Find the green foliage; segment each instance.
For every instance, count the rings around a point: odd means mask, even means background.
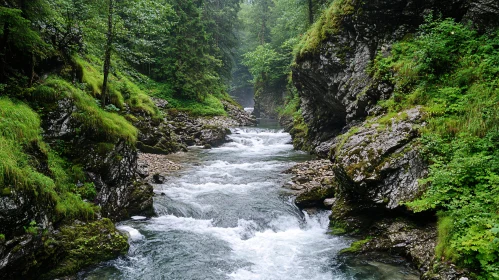
[[[24,229],[26,233],[34,235],[38,235],[38,227],[36,221],[32,220],[27,228],[25,225]]]
[[[173,93],[169,85],[150,81],[150,82],[144,85],[147,91],[152,95],[168,101],[170,107],[176,110],[186,112],[194,116],[225,116],[226,112],[222,103],[221,100],[226,100],[229,98],[226,94],[209,95],[200,101],[179,97]]]
[[[89,198],[84,194],[77,191],[76,182],[84,180],[83,172],[76,167],[70,168],[66,162],[52,151],[48,147],[41,139],[40,121],[38,115],[23,103],[16,103],[3,96],[0,100],[0,156],[2,160],[0,164],[0,186],[9,186],[21,190],[31,192],[42,200],[44,198],[55,205],[55,210],[58,215],[64,217],[83,218],[88,219],[94,216],[95,210],[91,204],[84,202],[81,198]],[[39,165],[37,161],[46,161],[48,169],[43,173],[34,167]],[[43,154],[42,158],[34,157],[27,152],[31,149],[37,149]],[[34,234],[32,225],[25,230]],[[10,196],[10,191],[3,193]]]
[[[440,259],[444,258],[445,259],[453,261],[456,261],[458,256],[457,255],[450,243],[451,239],[451,233],[453,229],[454,222],[450,216],[447,216],[443,213],[439,213],[438,226],[438,234],[437,245],[435,249],[436,257]]]
[[[18,9],[0,7],[0,36],[4,40],[14,48],[23,51],[29,52],[37,55],[38,57],[43,58],[47,56],[50,50],[50,46],[43,41],[38,33],[31,29],[31,22],[22,16],[22,11]],[[2,57],[7,54],[1,53]]]
[[[326,39],[330,35],[340,32],[340,26],[345,16],[355,13],[355,9],[353,0],[335,0],[330,4],[329,8],[324,11],[321,16],[312,26],[302,38],[298,45],[296,46],[294,51],[297,57],[302,56],[308,53],[313,53],[317,52],[321,42]]]
[[[297,93],[295,88],[292,88],[289,95],[286,97],[285,104],[284,106],[280,108],[278,112],[280,117],[281,116],[289,117],[293,118],[300,108],[300,99],[298,93]]]
[[[392,99],[382,103],[391,113],[417,105],[422,105],[425,112],[427,125],[422,130],[423,151],[430,164],[430,172],[428,177],[419,183],[428,189],[420,198],[406,204],[415,211],[423,211],[431,209],[441,210],[439,224],[439,243],[436,249],[437,255],[457,262],[462,265],[479,270],[483,279],[499,278],[499,270],[499,201],[499,36],[498,32],[482,35],[464,25],[456,23],[452,20],[438,20],[433,22],[430,18],[415,37],[394,45],[392,53],[389,57],[377,57],[370,72],[377,79],[388,80],[395,84],[395,92]]]
[[[4,234],[0,234],[0,242],[4,242],[5,240],[6,239]]]
[[[72,115],[83,124],[82,129],[93,133],[97,138],[107,140],[112,142],[121,139],[123,139],[130,143],[135,143],[137,138],[138,131],[123,117],[115,113],[107,112],[99,107],[94,98],[74,86],[68,82],[58,77],[53,76],[48,78],[44,84],[44,86],[51,87],[56,95],[61,96],[66,96],[74,100],[78,109],[79,110]]]
[[[123,109],[125,102],[133,112],[143,113],[150,116],[157,117],[159,113],[158,110],[147,94],[140,89],[131,79],[119,72],[115,72],[114,75],[111,75],[109,81],[109,97],[112,105],[119,109]],[[91,95],[96,98],[100,96],[102,90],[103,74],[97,69],[96,65],[100,65],[103,63],[99,60],[91,56],[87,60],[79,57],[74,58],[75,61],[81,74],[81,81],[84,83],[86,91]]]
[[[244,54],[243,65],[247,66],[250,72],[254,78],[252,82],[256,83],[260,81],[271,81],[277,79],[285,73],[275,65],[280,65],[285,64],[286,58],[284,57],[273,49],[270,44],[265,44],[263,45],[259,45],[254,51]]]

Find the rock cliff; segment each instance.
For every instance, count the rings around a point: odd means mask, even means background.
[[[299,50],[293,69],[293,81],[299,92],[301,99],[301,107],[304,119],[309,128],[309,141],[315,147],[339,134],[347,127],[360,122],[368,115],[378,113],[377,101],[390,97],[393,90],[393,85],[374,80],[369,74],[369,67],[378,54],[387,54],[393,43],[415,32],[426,16],[430,15],[455,18],[460,21],[472,21],[480,30],[498,24],[492,19],[499,14],[499,5],[496,1],[486,0],[469,1],[461,0],[402,0],[388,1],[382,0],[368,1],[348,0],[346,1],[336,1],[337,8],[329,10],[329,22],[333,22],[330,31],[326,34],[324,38],[311,38],[309,42]]]
[[[414,34],[428,16],[451,18],[461,22],[470,22],[480,33],[499,25],[492,19],[499,17],[499,2],[486,0],[465,1],[461,0],[432,1],[402,0],[391,1],[377,0],[373,1],[339,0],[334,2],[312,29],[299,47],[293,70],[293,81],[299,93],[304,124],[300,124],[301,130],[305,125],[307,133],[299,139],[300,143],[306,142],[322,160],[301,164],[289,170],[295,177],[284,186],[295,192],[297,205],[303,208],[314,207],[332,209],[331,230],[333,234],[347,234],[364,239],[344,253],[374,259],[378,258],[381,251],[404,256],[419,269],[423,279],[459,279],[467,276],[468,272],[439,261],[435,256],[435,246],[437,238],[435,213],[414,213],[403,204],[418,197],[425,191],[425,186],[417,182],[428,174],[428,165],[420,150],[420,131],[427,125],[425,112],[416,107],[394,114],[385,112],[377,102],[390,98],[395,88],[388,80],[376,80],[370,71],[376,57],[388,55],[394,43]]]

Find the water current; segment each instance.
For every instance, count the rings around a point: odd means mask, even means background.
[[[310,158],[307,154],[293,150],[290,135],[275,126],[268,124],[258,128],[236,128],[230,137],[232,141],[219,148],[208,150],[193,148],[187,153],[172,156],[185,167],[173,175],[165,184],[155,186],[156,195],[154,201],[157,217],[146,220],[129,220],[118,225],[120,229],[129,232],[131,247],[127,256],[105,263],[93,269],[79,274],[79,279],[206,279],[271,280],[392,279],[415,279],[394,267],[384,268],[379,264],[375,273],[357,268],[341,268],[336,256],[340,250],[349,246],[351,240],[327,234],[329,211],[318,212],[311,215],[301,211],[295,206],[291,197],[281,186],[290,178],[282,172],[296,163]]]

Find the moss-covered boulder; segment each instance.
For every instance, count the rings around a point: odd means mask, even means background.
[[[43,279],[53,279],[59,277],[73,275],[83,268],[105,261],[115,258],[128,252],[129,246],[125,235],[117,231],[113,223],[108,218],[88,223],[76,222],[70,225],[62,226],[54,235],[50,237],[44,242],[46,250],[52,250],[54,253],[53,265],[52,269],[41,277]]]

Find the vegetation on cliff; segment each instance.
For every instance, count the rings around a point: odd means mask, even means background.
[[[439,212],[439,243],[436,250],[439,258],[456,262],[463,266],[475,269],[483,279],[499,278],[499,226],[498,222],[499,162],[499,33],[495,31],[484,35],[479,34],[469,26],[450,20],[433,20],[429,17],[427,23],[423,25],[418,33],[394,45],[390,55],[386,57],[379,56],[373,64],[372,73],[376,79],[387,80],[395,84],[395,91],[392,98],[381,103],[390,112],[395,112],[418,105],[423,105],[426,116],[427,125],[421,129],[424,153],[430,164],[430,175],[419,183],[426,186],[427,190],[420,198],[406,204],[415,211],[435,210]]]

